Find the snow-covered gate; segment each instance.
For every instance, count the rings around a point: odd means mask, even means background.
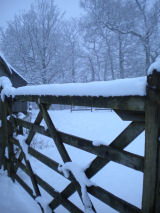
[[[36,88],[31,87],[16,89],[8,87],[7,80],[3,78],[3,83],[1,83],[3,89],[1,94],[2,98],[2,104],[3,152],[3,168],[8,170],[8,174],[13,180],[17,180],[28,193],[35,199],[40,196],[39,185],[53,197],[53,201],[48,206],[53,210],[60,205],[62,205],[71,212],[77,213],[82,212],[79,208],[68,199],[77,189],[77,191],[84,205],[85,212],[95,212],[95,208],[89,199],[88,194],[89,193],[100,200],[113,208],[119,212],[140,213],[158,213],[160,210],[160,153],[159,149],[160,145],[160,110],[159,106],[160,102],[160,73],[155,70],[147,78],[148,83],[146,93],[138,94],[133,94],[121,96],[121,93],[117,96],[112,94],[111,96],[89,94],[70,94],[65,87],[65,90],[68,95],[61,93],[61,87],[63,91],[63,85],[58,85],[59,95],[53,90],[52,96],[49,92],[43,95],[45,86],[43,89],[37,86],[38,91],[41,90],[42,94],[40,95],[36,92]],[[58,104],[95,107],[102,108],[110,108],[116,111],[124,120],[133,120],[126,129],[108,146],[94,146],[91,141],[61,132],[56,129],[49,115],[48,110],[51,104]],[[65,148],[64,143],[97,155],[90,165],[82,175],[85,175],[88,180],[93,176],[111,161],[113,161],[144,173],[142,210],[130,204],[98,186],[81,183],[76,176],[71,168],[72,164],[70,157]],[[35,174],[27,157],[27,151],[34,157],[61,175],[69,179],[72,182],[60,193],[45,181]],[[53,139],[65,164],[60,168],[58,163],[30,147],[30,144],[36,132],[52,138]],[[14,101],[31,101],[36,103],[40,109],[34,124],[15,117],[12,113],[12,105]],[[145,128],[145,158],[122,150],[127,146],[141,133]],[[21,127],[26,127],[29,131],[28,136],[23,147],[20,141],[14,138],[14,134],[20,134]],[[33,186],[33,190],[17,175],[17,168],[21,168],[24,172],[30,176]],[[17,159],[14,152],[14,146],[18,146],[22,151]],[[48,128],[47,129],[40,125],[43,118]],[[136,87],[132,78],[130,83],[130,87]],[[69,170],[69,176],[64,175],[64,170]],[[3,100],[5,95],[8,96]],[[122,83],[125,84],[125,79]]]

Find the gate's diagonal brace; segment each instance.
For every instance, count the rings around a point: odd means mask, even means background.
[[[144,122],[132,122],[119,136],[115,139],[114,140],[109,146],[114,147],[112,148],[117,148],[121,150],[122,150],[127,146],[140,134],[145,130]],[[109,161],[105,159],[99,158],[101,157],[96,157],[92,162],[90,166],[86,171],[86,175],[89,177],[92,177],[94,175],[104,167]]]
[[[38,105],[41,113],[43,117],[48,128],[48,130],[55,143],[58,150],[63,161],[63,162],[67,162],[71,161],[71,160],[66,150],[64,145],[63,144],[59,135],[57,132],[57,131],[50,117],[44,104],[40,104]]]
[[[122,150],[127,146],[139,135],[144,131],[144,122],[133,122],[110,144],[111,147],[118,148],[121,150]],[[93,161],[89,168],[86,170],[86,174],[88,178],[91,178],[93,176],[108,163],[110,162],[110,161],[103,159],[99,157],[96,157]],[[70,183],[61,193],[63,197],[67,198],[71,196],[75,191],[73,185],[73,183]],[[61,203],[57,200],[59,199],[54,199],[49,205],[54,209],[58,207],[60,204]]]
[[[31,181],[33,186],[36,193],[35,197],[36,195],[36,197],[41,195],[40,192],[36,179],[32,169],[31,165],[29,161],[26,157],[24,151],[23,153],[23,148],[21,146],[19,142],[19,140],[17,140],[19,146],[21,150],[21,154],[23,157],[26,164],[26,168],[27,167],[30,174]]]
[[[50,133],[50,135],[53,139],[60,154],[62,159],[63,159],[64,163],[69,162],[71,162],[71,160],[62,141],[60,136],[57,131],[50,117],[44,104],[42,104],[42,103],[38,105],[40,110],[47,125],[49,133]],[[71,172],[70,174],[71,178],[73,185],[74,183],[75,188],[77,191],[80,197],[83,204],[84,204],[83,202],[82,195],[79,183],[77,182],[75,178],[72,174]],[[92,206],[91,207],[94,212],[96,212],[94,207],[91,201],[90,202]]]

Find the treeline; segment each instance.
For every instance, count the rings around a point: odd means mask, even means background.
[[[16,16],[13,21],[9,23],[6,29],[0,29],[0,48],[3,53],[11,65],[32,84],[43,83],[81,82],[96,81],[100,81],[112,79],[141,76],[145,75],[149,66],[160,53],[160,0],[146,0],[81,0],[80,3],[85,12],[83,17],[76,19],[66,20],[64,15],[59,11],[53,0],[38,0],[28,11]]]

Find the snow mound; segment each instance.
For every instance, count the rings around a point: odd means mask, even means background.
[[[7,177],[6,171],[3,171],[1,168],[0,173],[0,187],[1,191],[0,198],[0,212],[7,213],[30,213],[32,212],[37,213],[41,213],[41,210],[39,206],[21,186],[17,182],[13,183],[11,179],[12,178]]]
[[[85,188],[93,185],[93,184],[87,177],[85,174],[84,170],[78,165],[72,162],[68,162],[58,168],[59,170],[59,171],[63,172],[65,177],[67,178],[69,177],[69,173],[70,171],[80,185],[81,187],[82,198],[85,210],[85,213],[95,213],[92,210],[92,205],[87,192],[87,188]]]

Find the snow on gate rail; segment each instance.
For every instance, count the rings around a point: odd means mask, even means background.
[[[4,92],[2,93],[8,96],[13,96],[11,97],[22,95],[34,95],[45,96],[49,95],[56,96],[93,96],[97,97],[101,96],[105,97],[122,96],[145,96],[146,94],[146,77],[128,78],[109,81],[105,81],[84,83],[78,83],[56,84],[43,85],[31,86],[25,86],[17,88],[13,88],[11,83],[7,77],[0,77],[0,85],[4,88]]]
[[[17,88],[13,88],[9,80],[5,77],[0,77],[0,84],[3,88],[1,94],[2,99],[3,101],[5,96],[11,97],[18,101],[35,101],[40,103],[59,104],[67,105],[84,106],[96,107],[103,108],[108,108],[124,110],[140,111],[144,111],[145,100],[144,98],[146,94],[146,77],[142,77],[127,79],[122,79],[104,82],[77,83],[59,84],[42,85],[32,86],[26,86]]]

